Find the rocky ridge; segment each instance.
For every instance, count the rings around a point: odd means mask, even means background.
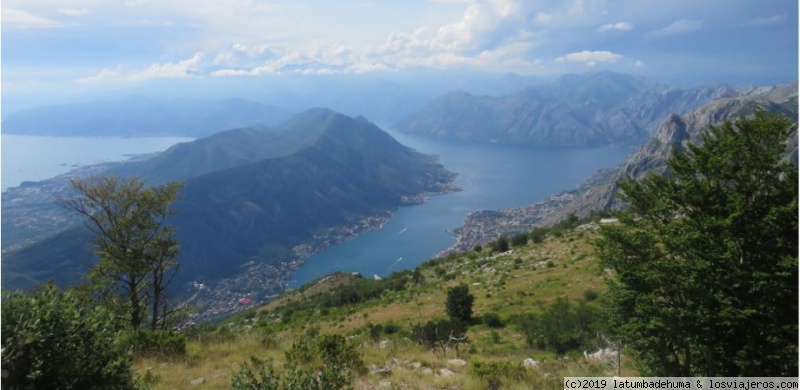
[[[624,207],[617,195],[617,181],[629,178],[640,178],[651,173],[663,174],[666,168],[665,162],[671,155],[674,149],[683,150],[688,143],[697,141],[702,133],[710,126],[745,115],[749,115],[759,108],[769,112],[781,113],[796,121],[798,114],[798,83],[796,82],[768,87],[759,87],[746,90],[735,96],[716,99],[693,112],[683,115],[671,114],[662,121],[657,132],[646,144],[634,152],[615,169],[602,171],[587,179],[578,189],[554,195],[534,204],[510,209],[474,212],[467,217],[462,227],[454,231],[457,238],[456,245],[446,252],[467,250],[476,245],[494,240],[503,235],[529,230],[535,226],[550,226],[572,214],[583,218],[595,211]],[[787,157],[797,164],[798,142],[796,133],[787,141]]]

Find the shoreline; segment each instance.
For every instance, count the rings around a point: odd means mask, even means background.
[[[354,239],[369,232],[382,228],[395,214],[397,208],[382,213],[366,217],[352,224],[324,229],[315,235],[307,242],[295,245],[292,249],[295,257],[288,261],[275,264],[248,262],[242,271],[232,276],[216,282],[211,286],[204,285],[200,288],[193,286],[194,290],[184,291],[190,297],[180,305],[190,304],[201,307],[196,313],[190,316],[190,322],[197,323],[224,318],[251,307],[269,302],[273,299],[300,286],[288,286],[292,283],[294,274],[307,259],[334,246]],[[411,206],[427,202],[427,195],[442,195],[462,190],[451,183],[442,186],[443,191],[423,193],[406,198],[415,200],[415,202],[402,202],[398,207]],[[245,297],[252,303],[243,305],[238,302]]]

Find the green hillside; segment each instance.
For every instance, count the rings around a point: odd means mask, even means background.
[[[562,354],[527,342],[524,329],[528,316],[545,313],[559,298],[567,298],[572,308],[585,306],[593,314],[603,299],[606,273],[599,267],[593,243],[598,238],[596,222],[573,229],[551,229],[542,242],[529,241],[506,252],[498,253],[489,248],[429,261],[415,270],[398,273],[379,281],[348,274],[328,275],[287,294],[266,305],[250,309],[218,325],[203,324],[201,331],[192,332],[185,357],[169,359],[151,357],[138,359],[135,366],[138,373],[150,379],[154,389],[182,388],[200,377],[208,388],[230,389],[232,373],[252,356],[273,360],[279,372],[285,361],[285,352],[307,335],[340,334],[353,339],[363,356],[363,368],[356,381],[356,388],[430,388],[486,389],[490,382],[499,381],[501,388],[528,389],[534,384],[539,388],[562,388],[560,377],[567,375],[616,375],[615,361],[583,359],[582,350],[595,351],[605,342],[587,330],[579,345]],[[430,348],[413,341],[413,324],[446,319],[445,305],[447,289],[465,283],[474,297],[474,318],[467,332],[467,341],[456,348]],[[623,355],[622,375],[636,375]],[[528,357],[540,362],[536,369],[525,368],[522,364]],[[348,296],[352,303],[341,303],[340,296]]]

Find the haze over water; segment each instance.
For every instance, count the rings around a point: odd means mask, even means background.
[[[454,236],[446,230],[459,227],[470,212],[483,209],[509,208],[534,203],[549,195],[574,188],[597,170],[616,166],[632,150],[624,148],[606,147],[587,148],[583,147],[555,148],[500,145],[460,141],[437,140],[391,133],[398,141],[421,152],[440,156],[442,165],[460,174],[454,183],[464,190],[458,193],[430,196],[428,203],[399,208],[391,220],[380,229],[366,233],[353,240],[341,243],[310,257],[295,274],[291,287],[296,287],[323,275],[336,271],[359,272],[366,277],[385,276],[395,271],[412,268],[450,247],[454,242]]]

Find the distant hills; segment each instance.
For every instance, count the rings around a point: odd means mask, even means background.
[[[6,134],[59,136],[119,136],[123,137],[170,136],[202,137],[222,130],[259,124],[267,126],[274,126],[286,120],[292,113],[278,107],[239,99],[213,100],[163,99],[154,99],[138,96],[134,96],[122,99],[48,106],[28,109],[7,116],[2,122],[2,132]]]
[[[249,128],[227,131],[189,143],[177,145],[152,160],[118,168],[118,172],[137,174],[157,183],[173,180],[187,180],[174,209],[179,212],[171,221],[181,246],[181,280],[214,281],[245,270],[244,266],[263,264],[278,268],[298,259],[297,246],[320,244],[314,240],[335,240],[339,230],[364,228],[363,221],[367,218],[383,215],[418,195],[449,190],[455,174],[445,170],[433,157],[421,154],[396,142],[392,137],[364,118],[351,118],[326,109],[313,109],[294,116],[275,129]],[[21,287],[52,278],[60,282],[73,282],[92,262],[90,239],[83,226],[78,226],[16,251],[4,254],[3,287]]]
[[[536,225],[551,225],[573,214],[579,217],[587,217],[591,212],[623,206],[618,197],[617,181],[628,178],[641,178],[651,173],[663,174],[666,169],[666,161],[672,153],[673,147],[682,150],[690,142],[697,142],[702,134],[710,126],[751,114],[758,108],[775,113],[781,113],[796,122],[798,115],[798,82],[768,87],[753,88],[734,95],[716,99],[689,113],[682,115],[671,114],[664,118],[653,137],[622,162],[617,168],[600,172],[586,180],[579,189],[556,194],[538,203],[513,209],[479,211],[470,215],[458,233],[457,249],[468,249],[478,243],[471,232],[479,227],[484,240],[495,238],[510,232],[525,231]],[[796,132],[787,142],[786,157],[798,164],[798,138]]]
[[[398,132],[443,138],[509,143],[556,146],[639,145],[655,132],[659,122],[664,116],[675,113],[680,114],[692,111],[710,100],[736,94],[733,89],[725,85],[690,88],[673,88],[635,76],[605,71],[580,75],[566,75],[553,82],[528,87],[518,93],[502,97],[478,96],[462,92],[454,92],[439,97],[419,112],[393,126]]]

